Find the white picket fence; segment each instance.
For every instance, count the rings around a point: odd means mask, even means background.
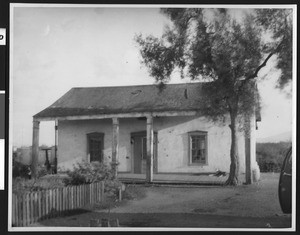
[[[62,215],[66,212],[81,208],[87,205],[98,203],[103,201],[104,193],[104,182],[98,182],[94,183],[76,186],[69,186],[62,188],[51,189],[40,191],[35,192],[27,193],[20,195],[12,194],[12,226],[27,226],[38,221],[55,217]]]

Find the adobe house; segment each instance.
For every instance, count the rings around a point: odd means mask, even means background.
[[[33,169],[37,160],[39,141],[39,122],[44,121],[55,120],[55,143],[57,147],[57,162],[58,166],[69,170],[77,161],[98,161],[112,164],[115,168],[115,172],[126,172],[134,174],[145,174],[147,182],[152,182],[153,174],[166,173],[193,173],[214,172],[218,169],[229,173],[230,161],[230,149],[231,135],[228,122],[214,123],[202,115],[199,105],[203,83],[192,83],[188,84],[167,84],[162,91],[155,85],[105,87],[73,88],[50,106],[33,116]],[[257,168],[255,149],[255,129],[256,123],[259,119],[258,115],[252,115],[250,137],[246,137],[243,131],[239,131],[239,151],[241,172],[246,174],[247,182],[252,182],[252,171]]]

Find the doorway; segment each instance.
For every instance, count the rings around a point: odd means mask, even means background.
[[[145,174],[146,172],[147,162],[147,142],[146,131],[141,132],[132,133],[131,136],[131,140],[133,157],[132,166],[132,173],[137,174]],[[158,172],[157,163],[157,133],[154,133],[154,148],[153,169],[153,173],[157,173]]]

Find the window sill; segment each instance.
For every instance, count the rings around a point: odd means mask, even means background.
[[[188,166],[208,166],[208,163],[189,163]]]

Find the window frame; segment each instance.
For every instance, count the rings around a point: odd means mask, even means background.
[[[197,166],[201,166],[208,165],[208,135],[206,131],[191,131],[193,132],[188,132],[188,162],[190,166],[196,165]],[[193,163],[192,160],[192,138],[196,136],[204,136],[205,140],[205,161],[204,163],[196,162]]]
[[[93,133],[88,133],[87,136],[87,156],[88,162],[92,163],[90,153],[90,142],[91,138],[99,138],[101,142],[101,161],[98,162],[103,163],[104,159],[104,153],[103,155],[104,145],[104,133],[98,132],[91,132]]]

